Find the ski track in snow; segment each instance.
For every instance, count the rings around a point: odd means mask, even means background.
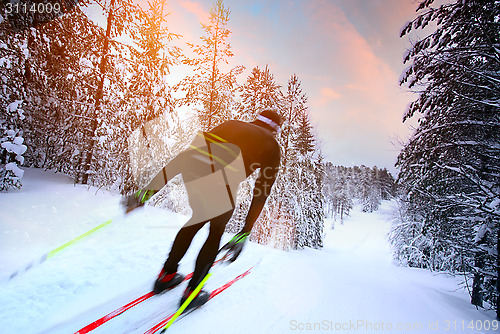
[[[205,289],[212,290],[232,279],[262,259],[250,274],[198,310],[171,327],[169,333],[334,333],[377,333],[382,332],[405,333],[494,333],[489,331],[468,328],[470,321],[494,321],[494,312],[474,309],[465,290],[456,288],[461,279],[417,269],[394,266],[387,238],[392,203],[386,201],[378,212],[369,214],[355,210],[343,225],[336,223],[335,230],[328,230],[322,250],[281,251],[249,242],[235,264],[215,266]],[[178,229],[189,218],[149,206],[122,217],[119,204],[120,196],[90,187],[74,185],[64,175],[27,168],[23,182],[23,190],[0,194],[0,310],[0,334],[73,333],[93,321],[149,291],[163,263]],[[162,295],[151,298],[90,333],[141,333],[175,310],[186,283],[179,287]],[[69,247],[52,258],[10,280],[6,278],[14,271],[114,216],[110,225]],[[192,271],[194,261],[207,233],[206,227],[196,237],[179,269],[186,274]],[[225,234],[222,242],[227,242],[232,235]],[[417,326],[400,330],[396,326]],[[452,326],[451,330],[445,331],[447,324]]]

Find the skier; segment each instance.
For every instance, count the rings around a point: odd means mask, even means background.
[[[137,193],[126,198],[126,211],[128,212],[143,205],[171,179],[181,173],[188,193],[189,202],[193,212],[191,219],[180,229],[174,241],[168,257],[155,283],[153,291],[158,294],[181,283],[185,277],[177,272],[178,264],[186,252],[194,236],[206,223],[210,222],[209,235],[198,255],[193,276],[184,292],[180,304],[185,301],[208,273],[218,253],[219,244],[225,228],[233,213],[238,184],[260,167],[259,175],[256,180],[251,203],[244,226],[221,250],[228,252],[223,256],[233,262],[239,256],[256,220],[260,214],[276,177],[280,161],[280,149],[275,137],[282,123],[280,115],[271,110],[265,110],[251,123],[232,120],[219,125],[209,132],[200,132],[187,150],[182,152],[166,165],[152,180],[149,184]],[[202,289],[190,304],[189,308],[201,306],[208,300],[209,294]]]

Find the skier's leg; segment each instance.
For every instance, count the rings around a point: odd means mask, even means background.
[[[221,238],[224,232],[226,224],[232,216],[233,210],[232,210],[210,220],[210,230],[208,238],[199,253],[192,279],[189,284],[189,288],[193,290],[202,280],[206,276],[215,260],[219,247]]]
[[[169,256],[162,269],[154,285],[153,290],[154,293],[158,294],[165,290],[173,287],[179,284],[183,281],[184,277],[183,275],[177,273],[178,264],[179,262],[185,254],[190,245],[193,238],[199,230],[206,222],[202,222],[197,224],[187,224],[178,232],[171,249]]]
[[[179,262],[185,254],[191,243],[196,233],[204,226],[207,221],[197,223],[192,221],[193,217],[179,231],[173,243],[171,250],[167,259],[164,265],[165,272],[172,273],[177,271],[178,264]]]

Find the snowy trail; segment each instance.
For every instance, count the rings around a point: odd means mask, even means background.
[[[365,332],[374,333],[384,331],[426,333],[446,332],[479,333],[483,331],[466,327],[474,320],[486,321],[491,324],[494,320],[494,313],[478,312],[468,301],[468,295],[463,291],[456,291],[456,280],[442,275],[436,275],[422,270],[396,267],[392,264],[390,249],[385,236],[389,229],[388,202],[384,208],[374,215],[355,211],[344,226],[339,226],[326,237],[324,249],[320,251],[308,250],[286,253],[275,253],[267,257],[267,275],[262,291],[253,291],[259,297],[253,296],[252,303],[239,305],[230,313],[246,315],[234,321],[229,318],[212,331],[230,332],[232,328],[251,328],[257,333],[328,332]],[[200,322],[211,321],[200,317]],[[186,331],[195,329],[183,326]]]
[[[386,202],[378,212],[369,214],[355,210],[344,225],[337,224],[335,230],[327,232],[324,249],[285,252],[249,242],[239,259],[232,265],[215,267],[206,289],[214,289],[262,259],[261,263],[246,277],[215,298],[202,308],[172,327],[170,333],[333,333],[375,333],[383,331],[398,333],[492,333],[497,331],[478,330],[478,324],[494,323],[494,312],[478,311],[469,303],[467,292],[457,289],[457,279],[422,270],[393,266],[386,236],[390,226],[390,203]],[[84,232],[112,216],[118,217],[105,229],[71,247],[52,259],[10,281],[0,283],[0,333],[24,333],[71,333],[146,292],[150,287],[165,258],[177,229],[188,218],[149,206],[124,218],[119,218],[119,196],[81,186],[74,186],[63,176],[29,169],[24,180],[25,188],[18,192],[0,195],[0,277],[4,277],[27,262]],[[167,314],[176,306],[182,287],[161,296],[152,298],[91,333],[141,333],[154,323],[147,316]],[[179,269],[185,273],[192,272],[192,264],[207,232],[204,228],[195,239]],[[143,322],[139,331],[131,330]],[[225,234],[223,242],[232,237]],[[472,320],[475,327],[469,327]]]

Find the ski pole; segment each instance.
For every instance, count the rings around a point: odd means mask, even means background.
[[[77,237],[54,249],[48,252],[42,256],[37,260],[32,261],[26,266],[14,272],[9,276],[8,280],[10,280],[22,273],[27,271],[35,266],[40,264],[53,257],[60,252],[70,246],[74,244],[82,239],[103,228],[111,223],[113,219],[110,219]]]

